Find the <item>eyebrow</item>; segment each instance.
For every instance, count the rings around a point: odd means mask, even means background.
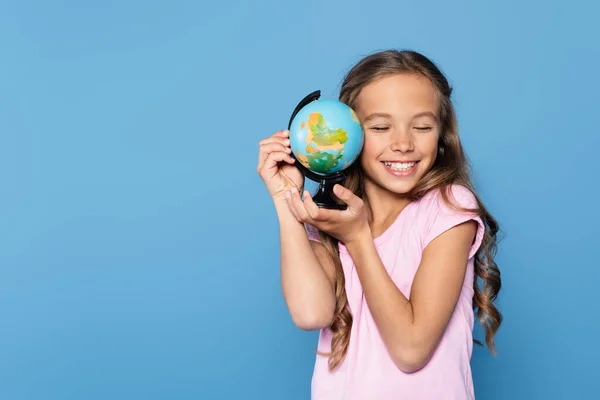
[[[369,115],[365,118],[363,122],[365,122],[365,123],[373,119],[378,117],[385,118],[391,118],[391,115],[386,113],[377,112]]]
[[[419,117],[428,116],[434,119],[437,119],[437,116],[432,112],[428,111],[424,111],[424,112],[417,113],[417,114],[413,116],[413,120],[414,119]]]
[[[365,118],[363,122],[365,123],[370,121],[371,120],[379,117],[384,118],[392,118],[391,114],[386,113],[376,112],[369,115]],[[430,111],[424,111],[416,114],[411,118],[414,119],[421,117],[427,116],[432,118],[435,120],[437,120],[436,114]]]

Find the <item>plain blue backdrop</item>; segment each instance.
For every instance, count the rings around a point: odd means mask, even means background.
[[[0,1],[0,400],[91,399],[308,399],[317,334],[294,328],[281,297],[278,267],[278,227],[274,210],[255,168],[259,140],[284,127],[299,98],[319,88],[325,97],[336,97],[343,74],[366,53],[387,48],[410,48],[423,52],[439,64],[453,84],[463,142],[474,167],[477,188],[504,231],[498,258],[504,285],[498,304],[506,319],[497,336],[498,357],[477,346],[472,361],[477,399],[590,399],[600,395],[598,339],[600,335],[598,237],[598,185],[600,32],[596,19],[600,9],[589,1],[491,1],[232,1],[207,4],[196,1]]]

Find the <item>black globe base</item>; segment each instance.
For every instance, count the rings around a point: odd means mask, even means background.
[[[348,208],[346,204],[337,202],[333,193],[333,188],[340,178],[337,179],[333,180],[328,179],[324,179],[320,180],[318,189],[312,196],[312,200],[318,207],[327,209],[331,209],[344,210]]]

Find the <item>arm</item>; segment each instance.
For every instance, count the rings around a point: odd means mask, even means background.
[[[333,318],[335,307],[335,296],[334,287],[335,271],[333,261],[322,244],[308,239],[304,225],[295,218],[284,198],[275,200],[275,206],[280,226],[281,266],[281,280],[283,295],[294,324],[304,330],[316,330],[329,326]]]
[[[405,372],[413,372],[420,369],[427,363],[438,344],[454,311],[464,280],[469,253],[477,227],[476,222],[471,220],[460,224],[443,233],[428,244],[424,251],[420,265],[413,281],[410,299],[405,297],[389,276],[375,248],[370,232],[363,234],[359,239],[345,244],[356,265],[356,269],[364,291],[366,300],[384,342],[397,366]]]

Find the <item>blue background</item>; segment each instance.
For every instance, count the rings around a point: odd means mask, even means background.
[[[598,209],[599,85],[598,6],[579,1],[542,2],[416,1],[232,1],[210,5],[196,1],[0,1],[0,399],[308,399],[317,335],[293,327],[280,294],[278,264],[278,228],[275,212],[255,169],[258,141],[284,127],[294,106],[306,93],[321,88],[324,97],[336,97],[343,74],[366,53],[390,47],[418,49],[438,62],[452,81],[463,141],[474,166],[478,190],[504,230],[498,260],[505,283],[499,303],[506,320],[497,337],[499,355],[495,359],[483,348],[476,348],[472,362],[477,399],[591,399],[600,393],[597,343],[600,333],[597,244]]]

